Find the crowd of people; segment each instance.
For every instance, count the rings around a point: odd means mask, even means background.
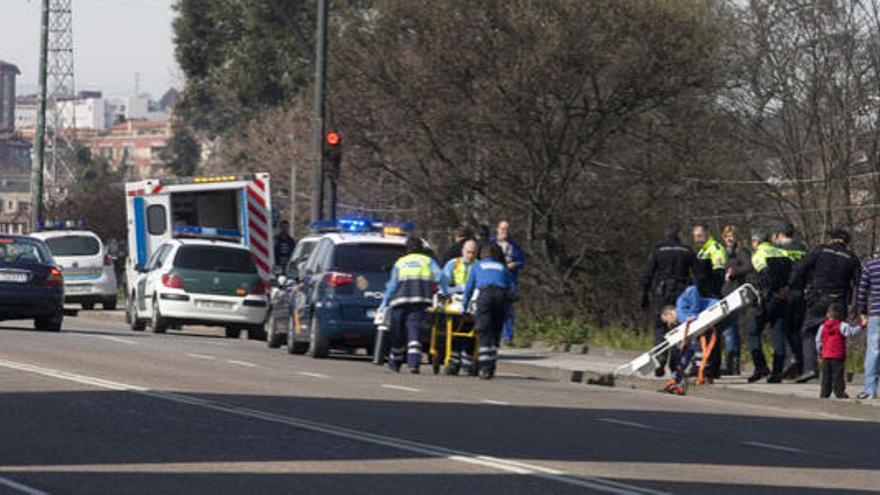
[[[391,370],[399,373],[404,362],[411,373],[418,373],[423,355],[420,334],[426,309],[433,303],[436,285],[442,298],[448,298],[460,293],[464,312],[473,314],[473,324],[479,337],[479,347],[475,356],[474,349],[464,345],[455,345],[446,373],[457,374],[462,369],[471,374],[477,374],[484,379],[494,378],[499,344],[512,341],[514,318],[513,303],[516,297],[518,274],[524,268],[525,258],[523,250],[511,237],[509,221],[500,221],[497,226],[495,237],[490,237],[484,232],[479,236],[466,229],[458,233],[447,255],[443,269],[430,255],[421,239],[412,235],[406,241],[406,254],[394,263],[380,308],[390,311],[389,326],[391,344],[388,365]]]
[[[655,307],[655,342],[660,343],[669,330],[696,317],[699,313],[746,283],[751,283],[760,295],[759,302],[742,314],[733,312],[699,344],[695,341],[680,352],[672,351],[663,356],[655,372],[658,377],[665,376],[667,364],[672,375],[667,390],[680,392],[687,377],[705,371],[705,380],[709,382],[724,375],[740,375],[741,338],[740,322],[747,321],[746,336],[754,371],[746,380],[753,383],[766,379],[767,383],[780,383],[788,379],[804,384],[821,377],[820,396],[846,398],[845,381],[846,340],[867,329],[865,383],[857,399],[877,398],[880,345],[880,255],[862,265],[858,257],[849,247],[850,234],[840,228],[828,232],[829,242],[810,249],[802,242],[795,240],[796,231],[791,224],[784,223],[768,229],[752,229],[749,245],[741,241],[736,226],[725,226],[721,233],[721,242],[712,236],[707,225],[694,225],[691,231],[692,247],[681,242],[678,224],[666,228],[666,238],[654,248],[641,282],[642,307],[648,309],[653,295]],[[772,361],[768,364],[763,347],[763,333],[769,326]],[[699,370],[691,362],[695,350],[701,350],[706,356]],[[857,317],[854,325],[847,318],[851,306],[855,306]]]

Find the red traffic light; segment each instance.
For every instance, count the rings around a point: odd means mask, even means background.
[[[331,131],[326,134],[326,141],[328,145],[334,146],[339,144],[341,140],[341,138],[339,134]]]

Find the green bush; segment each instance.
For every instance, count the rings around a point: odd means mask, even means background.
[[[589,318],[549,316],[541,317],[528,313],[518,315],[515,334],[514,345],[518,347],[527,347],[536,341],[541,341],[553,346],[569,344],[586,344],[596,347],[643,351],[649,349],[653,346],[653,341],[650,335],[626,328],[613,326],[601,327]]]

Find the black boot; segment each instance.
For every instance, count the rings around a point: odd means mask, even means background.
[[[781,383],[783,379],[783,375],[785,356],[783,355],[778,355],[774,354],[773,359],[773,367],[772,372],[768,379],[767,378],[767,383]]]
[[[733,366],[733,361],[735,357],[735,352],[726,352],[724,360],[725,361],[722,373],[723,376],[729,376],[734,375]]]
[[[770,371],[767,367],[765,358],[762,351],[758,350],[752,350],[751,353],[754,365],[754,373],[746,380],[750,383],[756,382],[769,375]]]
[[[740,351],[735,351],[732,360],[732,376],[738,376],[741,374],[740,359]]]

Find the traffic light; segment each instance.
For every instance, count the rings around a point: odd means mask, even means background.
[[[332,181],[334,181],[338,178],[342,156],[342,143],[341,136],[332,130],[325,135],[325,158],[330,165],[328,169]]]

